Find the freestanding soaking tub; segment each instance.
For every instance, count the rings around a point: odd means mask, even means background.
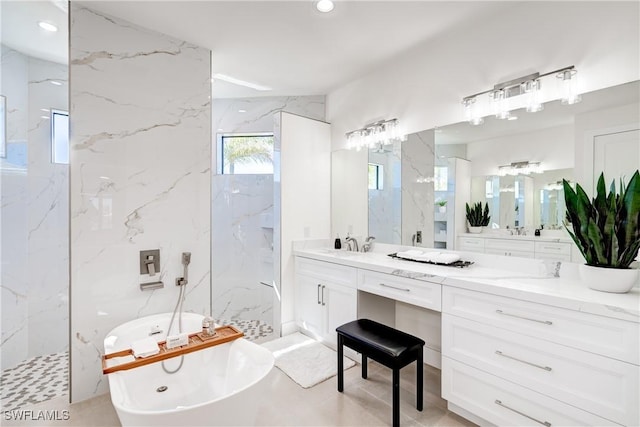
[[[273,354],[264,348],[243,338],[187,354],[178,372],[171,374],[164,372],[161,362],[108,374],[112,402],[123,426],[139,426],[254,425],[259,403],[264,395],[268,395],[266,376],[274,366]],[[129,348],[133,341],[148,337],[152,331],[157,341],[165,340],[172,313],[164,313],[138,319],[122,324],[111,331],[104,340],[105,354]],[[193,333],[201,331],[203,316],[191,313],[182,313],[183,332]],[[165,360],[164,366],[171,372],[180,365],[181,356]],[[171,333],[176,333],[177,315]]]

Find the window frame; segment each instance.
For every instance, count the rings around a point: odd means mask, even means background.
[[[237,175],[234,173],[224,172],[224,139],[227,138],[250,137],[270,137],[274,138],[274,153],[275,151],[275,134],[272,132],[242,132],[230,133],[224,132],[226,133],[217,133],[216,138],[216,173],[219,175]],[[274,173],[253,173],[260,175],[266,175]],[[236,174],[238,175],[244,175],[244,174]]]

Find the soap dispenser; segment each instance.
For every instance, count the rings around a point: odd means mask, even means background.
[[[342,249],[341,240],[338,234],[337,236],[334,243],[334,248],[337,249]]]

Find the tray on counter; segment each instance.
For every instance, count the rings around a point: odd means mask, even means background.
[[[439,263],[430,261],[422,260],[416,260],[397,256],[397,252],[395,253],[388,254],[389,257],[401,260],[426,264],[436,265],[440,266],[455,267],[462,268],[467,267],[475,263],[474,262],[468,261],[459,260],[451,263]]]

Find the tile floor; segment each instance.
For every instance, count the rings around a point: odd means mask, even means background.
[[[3,370],[0,379],[0,386],[1,406],[3,411],[21,408],[27,405],[40,403],[56,397],[68,395],[68,376],[69,370],[68,353],[64,352],[34,357],[26,360],[12,368]]]
[[[261,426],[388,426],[391,422],[391,370],[370,361],[368,380],[360,378],[360,365],[345,371],[345,392],[340,394],[336,390],[336,377],[332,378],[309,389],[303,389],[275,367],[268,377],[272,391],[261,402],[256,425]],[[415,367],[411,365],[401,370],[401,425],[405,427],[412,426],[450,426],[454,427],[473,426],[473,424],[447,410],[445,401],[440,398],[440,371],[425,365],[424,386],[424,411],[418,412],[415,408]],[[8,420],[5,412],[0,420],[1,426],[120,426],[119,421],[108,395],[103,395],[86,401],[69,405],[66,397],[60,397],[41,403],[28,405],[22,409],[53,411],[69,411],[69,419],[65,421],[24,421]]]

